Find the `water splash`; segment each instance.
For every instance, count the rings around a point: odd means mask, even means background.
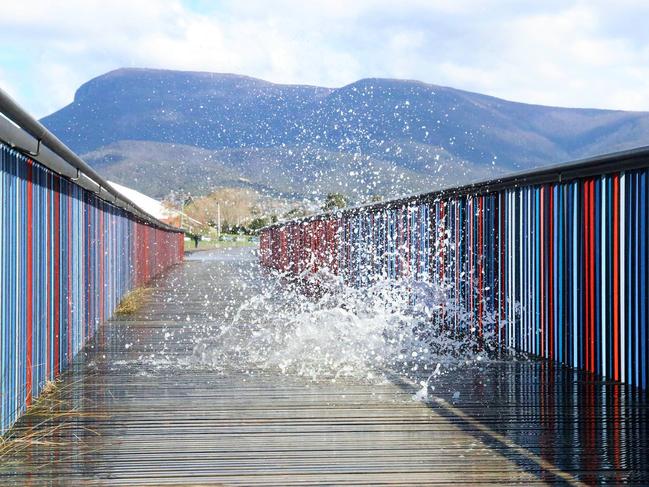
[[[228,324],[212,330],[194,346],[194,362],[222,369],[235,368],[251,371],[269,370],[316,379],[337,380],[344,377],[369,380],[382,379],[386,371],[397,372],[427,384],[442,368],[476,358],[476,342],[470,337],[451,336],[440,329],[440,315],[449,311],[451,305],[447,300],[448,290],[445,284],[408,280],[378,280],[366,287],[358,288],[347,285],[337,276],[322,271],[299,280],[290,280],[278,273],[271,273],[258,280],[258,287],[238,309]]]

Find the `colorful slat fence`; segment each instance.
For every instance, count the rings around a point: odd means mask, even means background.
[[[143,284],[183,258],[183,234],[145,222],[132,214],[109,203],[4,144],[0,143],[0,401],[0,433],[4,433],[38,395],[46,381],[55,379],[71,362],[77,353],[95,333],[100,323],[111,316],[121,298],[130,290]]]
[[[430,325],[436,331],[472,335],[502,349],[523,351],[647,390],[649,367],[649,289],[647,285],[649,266],[647,243],[649,236],[649,149],[638,149],[468,186],[277,224],[261,231],[261,264],[293,276],[304,276],[325,268],[343,277],[350,286],[365,286],[377,279],[412,279],[438,282],[445,291],[446,304]]]

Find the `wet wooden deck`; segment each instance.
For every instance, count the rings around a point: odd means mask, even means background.
[[[616,385],[593,381],[586,376],[534,362],[507,362],[461,368],[441,378],[428,405],[412,399],[414,388],[398,379],[377,385],[353,380],[314,381],[263,371],[242,371],[227,367],[221,372],[192,365],[191,356],[199,326],[214,319],[214,309],[230,313],[251,291],[249,270],[255,263],[245,251],[202,256],[184,263],[156,282],[144,309],[130,320],[114,320],[104,326],[93,349],[75,364],[46,404],[59,414],[28,414],[13,434],[32,434],[31,441],[12,443],[12,451],[4,455],[0,467],[0,485],[446,485],[511,485],[649,482],[647,412],[646,400]]]

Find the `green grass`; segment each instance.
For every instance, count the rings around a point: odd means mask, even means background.
[[[206,250],[222,248],[249,247],[256,246],[257,244],[248,240],[249,236],[243,236],[244,241],[235,241],[236,235],[225,234],[233,239],[229,241],[220,241],[213,237],[211,241],[200,240],[198,247],[195,247],[194,240],[186,241],[184,247],[185,251]]]

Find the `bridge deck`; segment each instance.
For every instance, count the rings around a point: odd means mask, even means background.
[[[255,289],[248,270],[254,263],[244,252],[204,254],[176,268],[158,282],[142,311],[129,321],[114,320],[103,327],[92,350],[74,366],[45,403],[59,414],[29,414],[14,431],[27,440],[6,444],[0,467],[1,484],[173,484],[274,485],[301,484],[410,485],[467,483],[472,485],[509,484],[649,482],[649,451],[647,401],[617,385],[595,381],[589,376],[535,362],[495,362],[482,366],[468,365],[440,378],[429,405],[411,399],[414,391],[406,382],[375,384],[349,380],[315,381],[261,371],[224,370],[220,373],[194,365],[190,360],[199,324],[213,320],[214,308],[226,313]]]

